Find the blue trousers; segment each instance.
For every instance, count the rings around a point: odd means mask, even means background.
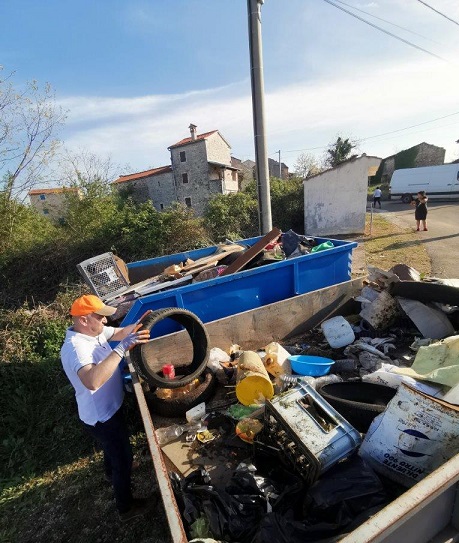
[[[129,433],[122,412],[120,408],[110,419],[103,423],[99,422],[93,427],[84,423],[85,428],[101,446],[104,454],[104,466],[106,475],[111,478],[115,496],[116,506],[120,514],[130,509],[132,503],[131,480],[132,459],[133,461],[132,449],[129,440]]]

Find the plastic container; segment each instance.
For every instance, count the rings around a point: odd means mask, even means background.
[[[349,345],[355,341],[355,334],[349,322],[343,316],[337,316],[323,322],[321,326],[322,330],[327,341],[332,348],[338,349]]]
[[[136,322],[147,309],[153,310],[171,307],[186,308],[195,314],[205,323],[260,307],[318,289],[346,281],[350,279],[352,250],[358,243],[339,240],[333,240],[334,247],[329,250],[303,255],[293,258],[274,262],[263,266],[208,280],[176,287],[165,291],[145,295],[136,300],[122,322],[121,327]],[[189,258],[195,260],[212,255],[216,250],[216,246],[128,264],[129,276],[132,284],[161,273],[168,266],[182,262]],[[152,329],[152,338],[179,331],[182,327],[176,322],[166,319]],[[261,237],[257,237],[237,242],[247,246],[255,244]],[[322,238],[314,238],[318,244],[328,240]]]
[[[288,357],[293,371],[300,375],[317,377],[315,376],[322,376],[328,374],[334,362],[333,360],[326,358],[317,356],[301,355],[296,355]]]
[[[239,402],[246,406],[256,403],[264,402],[265,399],[271,399],[274,394],[274,387],[259,355],[252,351],[244,351],[240,357],[238,363],[236,379],[236,395]]]

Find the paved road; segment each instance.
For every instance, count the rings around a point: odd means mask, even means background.
[[[459,278],[459,202],[445,201],[428,201],[427,231],[415,232],[425,245],[432,262],[432,275],[444,278]],[[401,226],[416,229],[416,225],[414,217],[414,208],[400,202],[383,202],[381,211],[388,219]]]

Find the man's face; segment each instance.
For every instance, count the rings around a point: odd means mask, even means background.
[[[104,326],[107,322],[106,316],[97,315],[99,314],[92,313],[92,314],[87,315],[83,318],[86,319],[85,328],[85,334],[95,337],[103,332]]]

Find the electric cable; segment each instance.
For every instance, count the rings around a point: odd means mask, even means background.
[[[458,22],[440,11],[433,7],[428,4],[422,0],[418,0],[420,3],[432,10],[443,17],[447,19],[455,24],[459,26],[459,22]]]
[[[448,60],[434,53],[396,35],[376,25],[354,13],[348,10],[343,7],[336,4],[330,0],[323,0],[327,3],[341,10],[355,18],[376,29],[410,46],[427,54],[445,62],[449,62]]]
[[[441,45],[437,42],[436,42],[430,38],[419,33],[385,19],[377,16],[361,9],[351,5],[341,0],[335,0],[335,1],[352,9],[360,12],[386,23],[396,27],[405,31],[423,38],[439,45]]]

